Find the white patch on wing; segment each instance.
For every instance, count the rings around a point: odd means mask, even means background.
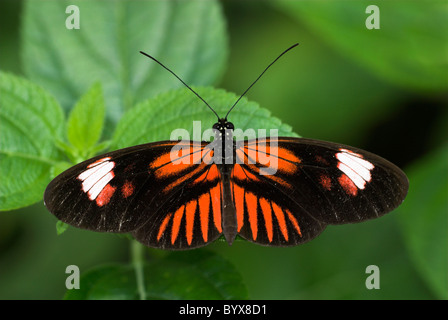
[[[106,157],[95,162],[87,166],[88,169],[79,174],[78,179],[82,181],[82,190],[88,194],[90,200],[95,200],[96,198],[104,188],[115,176],[113,170],[116,164],[112,161],[108,161],[112,158]]]
[[[114,174],[112,170],[105,175],[98,181],[94,184],[92,188],[88,191],[88,195],[91,200],[97,199],[96,198],[107,184],[114,178]]]
[[[349,167],[356,173],[361,176],[364,180],[368,182],[371,180],[371,176],[370,171],[373,167],[367,167],[362,164],[363,163],[358,160],[363,161],[368,163],[368,162],[364,160],[348,154],[342,153],[338,153],[337,156],[338,160]]]
[[[364,189],[367,182],[371,181],[371,171],[375,166],[368,161],[362,158],[362,155],[358,154],[346,149],[340,149],[341,152],[336,154],[336,158],[339,160],[338,167],[342,172],[346,174],[355,185],[360,189]]]
[[[343,163],[339,162],[338,164],[338,168],[347,175],[350,179],[359,189],[364,189],[365,187],[366,182],[359,174],[349,167]]]
[[[103,167],[107,165],[107,162],[106,162],[92,168],[88,169],[80,174],[78,177],[79,180],[84,181],[86,180],[92,175]],[[90,188],[86,190],[85,189],[86,193]]]

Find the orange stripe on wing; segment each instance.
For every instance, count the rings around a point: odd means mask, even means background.
[[[246,180],[248,179],[254,181],[259,181],[259,178],[258,178],[254,175],[248,171],[243,168],[240,164],[235,164],[232,173],[232,177],[237,179],[241,181],[242,180]]]
[[[212,203],[213,211],[213,218],[214,224],[217,229],[220,233],[222,232],[221,219],[221,184],[219,184],[214,187],[210,189],[210,194]]]
[[[283,147],[278,147],[278,142],[284,142],[288,143],[290,139],[286,138],[263,138],[257,139],[249,140],[246,144],[245,148],[255,148],[269,153],[270,154],[275,154],[284,159],[293,162],[300,163],[300,158],[296,156],[293,152]],[[270,146],[274,144],[276,146]],[[273,150],[278,149],[279,150]]]
[[[190,245],[192,241],[193,237],[193,230],[194,224],[195,214],[197,207],[197,202],[196,200],[192,200],[186,204],[185,214],[186,216],[186,236],[188,245]]]
[[[156,169],[161,168],[171,163],[177,165],[198,163],[201,158],[201,155],[203,148],[201,145],[182,145],[174,145],[173,147],[181,147],[177,150],[172,148],[158,157],[153,161],[149,165],[151,169]]]
[[[193,181],[194,184],[203,182],[207,181],[210,182],[215,180],[219,178],[219,171],[216,165],[214,164],[206,171],[200,176]]]
[[[260,163],[264,165],[277,166],[277,169],[288,174],[292,174],[296,172],[298,168],[297,166],[302,160],[289,150],[281,147],[272,147],[268,145],[260,144],[258,145],[249,147],[245,146],[244,151],[248,154],[252,164],[253,164],[254,159],[252,159],[255,152],[256,152],[256,157],[257,163]],[[272,157],[274,162],[271,164]]]
[[[289,210],[285,209],[287,210],[285,210],[287,214],[289,219],[292,223],[297,232],[300,236],[302,236],[300,228],[298,223],[296,219]]]
[[[167,226],[172,214],[170,212],[164,219],[161,224],[159,228],[159,231],[157,237],[158,242],[162,236],[164,232],[167,227]]]
[[[173,222],[171,236],[171,244],[174,244],[178,236],[179,231],[182,218],[182,217],[184,213],[185,205],[184,205],[179,208],[176,211],[173,218]]]
[[[206,194],[201,195],[198,200],[200,216],[201,228],[203,238],[204,242],[208,242],[208,227],[209,221],[210,201],[210,197],[208,193],[204,193]]]
[[[288,241],[288,231],[287,226],[285,221],[285,217],[283,211],[277,204],[273,202],[272,205],[273,210],[276,218],[279,224],[279,227],[282,234],[285,240]]]
[[[236,178],[240,180],[242,180],[246,179],[246,175],[245,175],[243,170],[240,164],[235,164],[232,171],[232,177]]]
[[[207,164],[212,164],[214,155],[214,150],[209,148],[204,148],[202,154],[202,161],[206,163]]]
[[[253,240],[256,240],[258,231],[257,211],[258,207],[258,201],[257,197],[253,193],[247,192],[245,194],[246,204],[247,202],[248,215],[250,226],[252,233]]]
[[[265,222],[265,225],[269,242],[272,242],[273,236],[273,231],[272,216],[272,212],[270,203],[264,198],[260,198],[260,205]]]
[[[166,193],[173,189],[175,187],[179,185],[189,179],[195,175],[200,173],[200,171],[204,169],[205,165],[204,163],[203,163],[199,165],[193,170],[187,174],[184,175],[180,177],[170,184],[163,189],[164,193]],[[177,174],[181,174],[181,172],[177,172]],[[187,165],[190,167],[191,167],[191,165]]]
[[[242,148],[237,148],[236,151],[237,163],[246,164],[248,163],[248,158],[246,154],[245,153]]]
[[[155,174],[157,178],[163,178],[175,175],[182,174],[180,173],[191,168],[193,164],[184,164],[180,163],[178,164],[174,164],[170,162],[154,171],[154,175]]]

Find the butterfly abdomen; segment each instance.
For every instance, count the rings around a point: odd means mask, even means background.
[[[222,188],[223,190],[222,195],[223,199],[222,204],[222,230],[225,238],[229,245],[232,244],[238,232],[237,229],[237,219],[235,206],[233,200],[231,187],[230,182],[230,175],[234,165],[228,165],[224,164],[219,166],[218,167],[223,178],[222,181]]]

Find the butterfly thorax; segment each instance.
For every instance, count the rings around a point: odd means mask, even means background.
[[[213,125],[213,129],[215,133],[214,140],[216,144],[215,150],[217,158],[221,158],[221,163],[226,164],[232,164],[234,157],[234,148],[233,135],[234,125],[230,122],[225,119],[219,119],[219,121]]]

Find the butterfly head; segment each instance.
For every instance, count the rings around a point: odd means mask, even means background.
[[[232,123],[228,121],[224,118],[220,118],[217,123],[213,124],[213,128],[215,132],[215,137],[221,139],[225,138],[226,139],[233,139],[233,133],[234,127],[233,123]]]

